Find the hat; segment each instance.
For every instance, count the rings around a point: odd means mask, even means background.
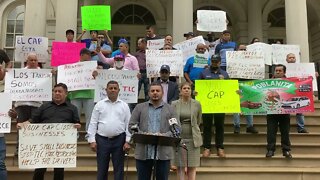
[[[187,32],[189,33],[184,33],[184,37],[193,36],[194,37],[195,36],[193,32]]]
[[[211,61],[221,61],[221,59],[220,55],[212,55],[211,57]]]
[[[114,56],[114,60],[117,60],[115,61],[120,60],[124,60],[125,59],[125,55],[122,53],[120,53]]]
[[[168,71],[169,73],[170,71],[170,67],[167,65],[162,65],[160,69],[160,72],[164,70]]]
[[[118,45],[118,47],[121,43],[125,43],[128,44],[128,42],[125,38],[121,38],[120,40],[119,38]]]

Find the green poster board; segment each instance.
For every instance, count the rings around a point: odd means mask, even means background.
[[[82,25],[82,29],[91,30],[111,30],[111,15],[110,6],[106,6],[99,5],[95,6],[82,6],[81,9]]]

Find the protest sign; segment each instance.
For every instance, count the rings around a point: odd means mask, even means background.
[[[270,65],[272,65],[272,46],[268,44],[259,42],[258,42],[251,44],[247,46],[247,51],[262,52],[263,54],[265,64]]]
[[[148,40],[147,43],[147,48],[150,50],[159,50],[160,48],[164,48],[163,47],[165,43],[164,44],[164,39],[157,39],[153,40]]]
[[[230,77],[233,78],[254,79],[264,79],[265,77],[265,69],[264,60],[262,52],[237,51],[227,51],[226,57],[227,65],[227,71]]]
[[[12,101],[52,101],[52,75],[50,69],[8,69],[5,78],[5,92],[11,94],[12,98]]]
[[[222,11],[204,10],[197,10],[197,30],[200,31],[217,32],[221,32],[227,29],[227,23],[226,12]]]
[[[12,108],[12,104],[11,95],[7,93],[0,93],[0,97],[1,101],[0,106],[0,133],[10,133],[11,129],[11,119],[8,114],[9,110]]]
[[[57,66],[61,65],[74,63],[79,62],[80,56],[80,50],[86,47],[85,43],[80,43],[60,42],[52,42],[52,49],[51,62],[51,66]]]
[[[193,57],[196,53],[195,49],[196,49],[198,44],[205,44],[205,42],[202,36],[198,36],[191,39],[178,43],[174,45],[175,48],[182,51],[183,57],[183,65],[185,65],[186,61],[191,57]],[[207,50],[206,53],[208,53]]]
[[[72,64],[62,65],[58,66],[58,78],[57,82],[60,83],[64,83],[68,86],[68,90],[71,91],[89,89],[94,89],[95,87],[95,81],[92,75],[93,71],[96,70],[97,66],[97,62],[95,61],[83,61],[85,62],[81,62]]]
[[[317,80],[315,74],[315,68],[314,63],[288,63],[284,65],[287,67],[286,72],[286,77],[307,77],[312,76],[313,79],[312,82],[313,91],[318,91],[317,84]]]
[[[76,167],[77,147],[77,129],[73,127],[75,124],[67,123],[56,123],[44,124],[40,123],[38,124],[28,124],[26,127],[19,130],[19,154],[18,158],[19,162],[19,168],[22,169],[47,168],[67,168]]]
[[[16,36],[15,49],[15,61],[24,62],[26,59],[29,53],[35,53],[37,56],[38,62],[46,62],[48,59],[48,38],[46,37],[41,37],[23,36]]]
[[[119,84],[120,90],[119,95],[119,99],[120,99],[127,103],[137,103],[138,97],[138,76],[137,78],[138,71],[124,70],[98,70],[98,76],[96,77],[95,90],[95,96],[94,101],[96,102],[106,98],[106,89],[107,83],[111,80],[117,81]]]
[[[82,27],[83,31],[84,29],[89,30],[111,30],[111,15],[110,6],[98,5],[94,5],[96,6],[82,6],[81,9]]]
[[[183,75],[183,60],[182,51],[178,50],[147,50],[146,53],[146,61],[147,77],[158,77],[161,65],[168,65],[170,68],[170,75],[173,76],[178,76],[182,77]]]
[[[194,55],[194,60],[193,67],[204,68],[206,66],[208,66],[208,58],[209,54],[208,53],[204,54],[198,54],[198,53]]]
[[[240,98],[236,91],[239,90],[238,85],[238,81],[236,80],[196,80],[195,83],[195,91],[199,94],[196,96],[196,100],[200,101],[200,102],[202,106],[202,113],[239,113],[240,111]]]
[[[286,63],[286,58],[289,53],[293,53],[295,55],[296,59],[296,63],[300,63],[300,46],[298,45],[279,44],[278,44],[272,44],[272,56],[273,64],[282,64]]]
[[[313,112],[314,110],[313,94],[312,87],[312,78],[311,76],[307,78],[296,78],[294,77],[290,78],[276,79],[258,80],[241,82],[239,83],[242,94],[241,95],[241,111],[245,114],[283,114],[309,112]]]

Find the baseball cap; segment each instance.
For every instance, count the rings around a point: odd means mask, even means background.
[[[122,53],[120,53],[116,55],[115,54],[114,59],[115,61],[124,60],[125,59],[125,55]]]
[[[170,72],[170,67],[167,65],[162,65],[160,69],[160,71],[166,70],[166,71]]]
[[[186,32],[188,33],[184,33],[184,37],[193,36],[194,37],[195,36],[193,32]]]
[[[119,38],[118,45],[118,47],[121,43],[125,43],[128,44],[128,42],[125,38],[121,38],[120,40]]]
[[[221,59],[220,55],[212,55],[211,57],[211,61],[221,61]]]

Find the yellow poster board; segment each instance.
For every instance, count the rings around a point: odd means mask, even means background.
[[[237,92],[239,89],[238,80],[196,80],[195,83],[195,90],[197,93],[196,100],[200,101],[200,102],[202,106],[202,113],[240,113],[240,97],[238,93]]]

